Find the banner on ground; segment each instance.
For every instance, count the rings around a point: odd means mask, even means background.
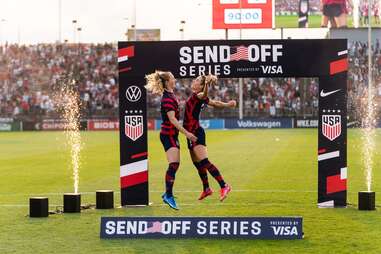
[[[65,121],[60,119],[43,119],[45,120],[34,122],[24,124],[27,126],[26,130],[33,130],[52,131],[60,131],[65,130]],[[86,130],[88,125],[87,120],[81,120],[79,126],[80,130]]]
[[[133,238],[210,238],[219,239],[223,238],[264,239],[302,239],[303,235],[302,222],[302,217],[101,217],[100,237],[105,239],[120,238],[132,239]]]
[[[226,119],[225,122],[225,128],[230,129],[244,129],[263,128],[292,128],[293,126],[293,122],[292,118],[248,118],[246,119]]]
[[[21,131],[22,129],[22,123],[19,121],[15,121],[11,120],[13,121],[0,121],[0,132],[11,131]]]
[[[319,122],[319,120],[315,118],[307,118],[305,119],[295,118],[295,122],[294,124],[295,128],[318,128]]]
[[[0,123],[9,122],[7,123],[12,122],[13,122],[13,118],[9,118],[5,117],[4,119],[4,117],[0,117]]]
[[[96,131],[97,130],[119,130],[119,120],[88,120],[87,123],[87,129]]]
[[[87,130],[95,131],[100,130],[119,130],[119,120],[103,120],[99,119],[97,120],[88,120],[87,123]],[[148,119],[147,123],[148,125],[148,130],[155,130],[155,120],[153,119]]]

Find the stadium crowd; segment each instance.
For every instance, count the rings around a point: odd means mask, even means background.
[[[363,98],[367,98],[368,84],[368,43],[364,42],[350,42],[348,46],[349,50],[349,61],[348,84],[348,112],[352,113],[352,114],[355,119],[359,119],[359,115],[363,114],[363,108],[359,105],[364,105],[360,102]],[[373,94],[374,94],[377,104],[380,105],[381,99],[381,48],[380,41],[377,39],[375,44],[372,47],[372,60],[373,65],[372,72],[372,79],[374,90]]]
[[[56,84],[63,82],[61,78],[75,75],[81,97],[84,110],[87,115],[92,115],[96,113],[102,113],[103,110],[115,111],[118,106],[117,72],[116,59],[116,50],[115,45],[110,44],[94,45],[79,45],[53,44],[40,44],[30,46],[8,45],[0,48],[0,115],[39,115],[54,114],[55,112],[52,89]]]
[[[243,98],[244,116],[289,116],[305,114],[316,115],[318,106],[318,84],[316,79],[277,78],[245,78],[243,81]],[[238,100],[239,94],[239,79],[221,79],[216,86],[211,87],[209,93],[209,97],[217,100],[228,101],[232,99]],[[186,100],[192,92],[190,88],[191,80],[186,79],[177,83],[176,94],[180,101],[180,105],[184,105]],[[221,111],[215,111],[211,109],[207,109],[206,114],[212,116],[237,117],[237,109],[225,109]],[[149,107],[157,111],[155,115],[159,113],[160,97],[149,96],[148,101]]]
[[[92,44],[86,45],[54,44],[39,44],[30,46],[8,45],[0,48],[0,117],[51,117],[56,115],[52,93],[52,87],[63,82],[61,78],[69,75],[75,75],[82,103],[82,116],[87,117],[117,116],[118,98],[116,54],[117,50],[115,44]],[[244,78],[243,85],[244,116],[316,116],[318,107],[318,79],[279,78]],[[361,42],[349,43],[350,71],[348,85],[349,109],[356,109],[360,99],[366,91],[367,77],[367,44]],[[210,97],[221,100],[238,99],[239,79],[221,79],[219,83],[210,89]],[[377,90],[377,95],[381,98],[381,49],[378,39],[373,48],[373,64],[374,83]],[[183,79],[178,81],[176,91],[182,106],[191,93],[190,85],[191,80]],[[160,97],[149,95],[148,100],[150,117],[158,117]],[[222,111],[214,111],[207,108],[206,113],[211,117],[236,117],[238,109],[226,109]]]
[[[276,12],[287,13],[298,13],[299,9],[299,1],[297,0],[278,0],[276,1],[275,2],[275,10]],[[309,0],[309,6],[310,12],[314,12],[313,13],[321,11],[320,10],[320,0]]]

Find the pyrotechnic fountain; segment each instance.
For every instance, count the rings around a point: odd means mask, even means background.
[[[80,212],[81,195],[78,193],[79,183],[80,153],[81,153],[82,145],[80,131],[80,101],[79,94],[76,89],[76,84],[74,79],[67,82],[59,82],[61,83],[56,92],[55,101],[57,105],[57,108],[61,114],[64,121],[66,141],[70,150],[72,171],[74,183],[74,193],[68,193],[64,194],[64,212]]]
[[[372,180],[373,160],[375,148],[375,138],[377,119],[376,115],[376,111],[377,105],[374,100],[375,99],[373,91],[373,87],[370,86],[368,89],[368,94],[367,98],[362,99],[361,102],[363,109],[363,116],[361,129],[362,149],[362,155],[367,191],[359,192],[359,210],[375,210],[375,192],[371,192],[372,186]]]
[[[367,96],[361,100],[362,120],[361,133],[362,131],[362,153],[367,191],[363,191],[358,193],[358,206],[359,210],[375,210],[375,192],[371,191],[372,179],[373,161],[373,157],[375,149],[375,130],[377,123],[377,105],[375,101],[375,97],[374,88],[372,82],[372,76],[373,72],[372,63],[372,50],[371,43],[372,45],[371,32],[371,23],[369,20],[368,29],[368,83]],[[371,0],[368,0],[368,6],[372,6],[371,4]],[[371,12],[369,7],[368,13],[371,18]]]
[[[375,130],[377,122],[376,113],[376,109],[377,105],[374,101],[374,97],[373,88],[371,87],[367,89],[369,89],[367,98],[362,99],[362,105],[365,110],[362,123],[361,129],[362,135],[362,154],[363,162],[365,170],[365,177],[366,181],[367,191],[371,191],[372,178],[373,160],[373,155],[375,147]]]

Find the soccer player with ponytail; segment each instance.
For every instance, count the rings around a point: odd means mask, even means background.
[[[146,89],[153,94],[157,94],[162,96],[161,103],[161,110],[162,122],[161,126],[160,139],[165,151],[169,166],[166,171],[165,180],[166,191],[162,196],[163,202],[167,204],[174,209],[179,209],[173,196],[173,187],[176,173],[179,167],[180,159],[180,147],[178,137],[179,131],[184,134],[187,138],[193,142],[197,142],[197,138],[191,133],[182,127],[179,121],[179,104],[177,99],[173,92],[176,80],[171,72],[157,71],[146,76]]]
[[[193,80],[191,87],[193,93],[187,101],[185,108],[184,122],[183,125],[186,130],[192,133],[197,137],[196,141],[189,139],[187,140],[191,158],[198,171],[198,173],[203,184],[203,190],[199,198],[201,200],[208,196],[212,195],[213,191],[209,186],[207,171],[213,176],[220,186],[220,201],[223,201],[231,190],[231,187],[226,183],[217,167],[209,161],[206,145],[204,129],[200,126],[199,117],[202,109],[207,105],[218,108],[232,107],[236,107],[236,101],[232,100],[226,103],[219,101],[208,99],[208,90],[209,86],[215,84],[217,81],[217,77],[213,75],[202,75]]]

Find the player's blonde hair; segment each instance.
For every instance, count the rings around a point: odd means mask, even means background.
[[[164,91],[165,85],[166,82],[170,80],[171,74],[172,73],[168,72],[156,70],[154,73],[149,74],[145,76],[146,80],[146,83],[145,88],[150,92],[153,94],[157,94],[162,95]]]
[[[217,77],[215,75],[209,74],[207,75],[202,75],[198,76],[197,80],[198,79],[200,79],[200,84],[202,88],[203,89],[206,84],[210,85],[208,86],[216,84],[217,80]]]

